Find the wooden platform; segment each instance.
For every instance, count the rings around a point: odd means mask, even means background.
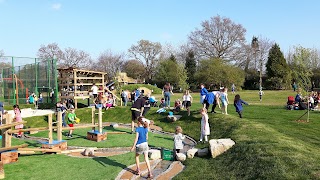
[[[50,144],[49,142],[46,142],[42,144],[42,148],[45,149],[61,150],[67,150],[67,141],[63,140],[61,141],[54,141]]]
[[[98,142],[102,141],[107,139],[107,132],[99,133],[99,131],[88,131],[87,134],[87,139],[90,140]]]
[[[11,150],[7,151],[1,152],[0,157],[1,155],[1,161],[3,164],[7,164],[18,161],[18,151],[16,150]]]

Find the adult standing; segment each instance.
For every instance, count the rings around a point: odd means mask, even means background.
[[[124,106],[127,106],[128,98],[128,96],[127,91],[122,90],[121,97],[122,101]]]
[[[200,103],[203,104],[205,98],[208,92],[203,83],[201,83],[200,86],[201,90],[200,88]]]
[[[165,107],[169,107],[170,109],[170,98],[171,94],[174,95],[172,91],[172,87],[171,87],[169,82],[168,82],[164,85],[162,93],[163,97],[164,95],[165,103]]]
[[[134,131],[134,129],[135,121],[141,116],[142,116],[144,110],[145,100],[142,96],[139,96],[139,97],[133,104],[131,108],[132,116],[131,121],[132,119],[131,126],[131,135]]]
[[[94,98],[97,98],[98,94],[98,88],[94,82],[93,85],[91,88],[92,93]]]
[[[296,82],[293,82],[292,87],[294,92],[295,91],[297,90],[297,86]]]

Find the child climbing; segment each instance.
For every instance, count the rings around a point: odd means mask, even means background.
[[[144,154],[144,158],[149,172],[148,177],[149,178],[153,178],[151,171],[150,163],[148,157],[148,151],[149,149],[147,139],[148,141],[148,127],[149,125],[147,121],[146,120],[145,122],[143,117],[139,117],[138,120],[138,126],[136,129],[136,136],[132,147],[131,150],[132,152],[135,148],[136,149],[136,153],[135,156],[137,171],[136,169],[136,174],[139,175],[140,175],[140,167],[139,156],[142,154]]]
[[[183,136],[182,133],[182,128],[180,126],[176,126],[176,130],[174,136],[174,148],[176,153],[180,153],[180,150],[184,149],[183,148],[183,141],[185,138],[184,134]]]
[[[200,111],[201,116],[202,114],[201,125],[201,130],[200,141],[198,142],[203,142],[203,137],[206,143],[207,141],[208,143],[208,135],[210,135],[210,131],[209,120],[206,108],[202,108]]]
[[[244,104],[248,105],[249,104],[241,99],[239,94],[237,94],[236,96],[235,94],[234,105],[236,109],[237,114],[238,113],[240,118],[242,118],[243,107],[242,104]]]
[[[19,105],[14,105],[13,107],[15,115],[15,122],[22,122],[21,111],[19,107]],[[15,129],[21,129],[23,128],[23,124],[19,124],[21,125],[17,125],[16,124]],[[22,132],[18,132],[18,133],[17,137],[20,138],[22,137]]]
[[[72,108],[71,107],[70,112],[68,115],[68,126],[72,128],[70,129],[68,135],[67,133],[67,137],[72,138],[73,136],[72,137],[73,130],[74,124],[76,123],[75,121],[76,117],[75,110],[76,109]]]

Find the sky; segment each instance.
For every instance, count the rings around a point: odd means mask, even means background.
[[[318,35],[320,31],[320,10],[320,1],[315,0],[302,1],[298,0],[179,0],[65,0],[0,0],[0,49],[8,56],[37,57],[37,52],[41,45],[45,45],[56,42],[61,49],[71,47],[88,52],[93,58],[97,58],[99,54],[107,50],[117,53],[126,53],[128,49],[142,39],[163,44],[169,43],[176,47],[187,42],[189,33],[200,27],[202,21],[208,20],[212,17],[217,15],[230,18],[233,22],[241,24],[247,30],[246,38],[249,43],[253,36],[262,36],[278,43],[285,54],[293,46],[300,45],[304,47],[320,49],[320,39]]]

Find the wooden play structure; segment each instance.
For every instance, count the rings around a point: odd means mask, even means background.
[[[68,69],[58,69],[58,84],[60,92],[60,99],[73,99],[75,104],[75,108],[77,108],[77,103],[78,99],[88,99],[88,103],[90,98],[89,92],[94,82],[97,86],[103,87],[97,92],[102,93],[103,93],[105,88],[105,81],[106,73],[102,72],[83,70],[71,68],[66,68]]]
[[[102,123],[102,110],[100,107],[98,110],[98,123],[95,122],[95,107],[92,107],[92,123],[88,125],[80,125],[73,127],[62,127],[62,112],[57,112],[57,126],[53,126],[52,118],[53,114],[48,114],[48,127],[44,127],[23,129],[13,130],[12,127],[21,124],[25,124],[25,121],[21,122],[13,122],[13,118],[11,114],[5,114],[5,118],[3,118],[3,123],[0,127],[2,134],[2,148],[0,148],[0,179],[4,179],[4,174],[3,165],[6,164],[18,161],[18,154],[34,154],[35,152],[50,153],[70,153],[70,150],[67,150],[67,141],[62,139],[63,136],[62,131],[64,130],[77,129],[88,128],[92,128],[92,130],[87,132],[87,139],[98,142],[102,141],[107,139],[107,132],[103,131],[103,127],[107,125]],[[48,142],[42,142],[41,148],[28,148],[26,143],[22,145],[16,146],[11,146],[11,138],[14,133],[23,132],[30,132],[33,131],[48,131]],[[57,132],[57,140],[53,140],[52,134],[55,129]],[[108,132],[111,134],[123,134],[126,132]],[[95,129],[98,128],[98,130]]]
[[[89,93],[93,84],[94,82],[96,86],[100,87],[98,92],[100,93],[104,93],[106,91],[113,94],[114,98],[115,97],[119,100],[121,99],[115,95],[107,88],[106,87],[106,83],[107,79],[106,74],[108,73],[93,71],[83,70],[71,68],[66,68],[68,69],[58,69],[59,74],[58,83],[60,94],[59,98],[62,100],[63,99],[72,99],[74,100],[75,108],[77,108],[77,103],[79,99],[88,99],[88,106],[90,103],[90,93]]]
[[[131,84],[144,83],[137,79],[133,79],[133,78],[127,76],[127,73],[123,72],[119,72],[115,78],[116,81],[123,84],[124,85]]]

